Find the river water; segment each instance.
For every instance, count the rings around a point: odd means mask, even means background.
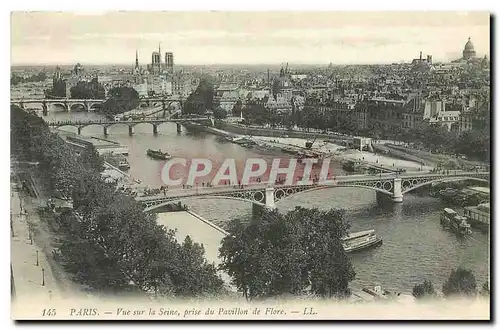
[[[409,293],[414,285],[420,283],[425,279],[431,280],[436,287],[440,288],[453,268],[463,266],[473,270],[479,287],[489,276],[489,240],[488,235],[475,230],[470,237],[460,238],[440,226],[439,219],[441,210],[447,206],[442,201],[425,195],[421,196],[409,194],[404,195],[404,203],[381,206],[377,204],[375,192],[367,189],[347,188],[334,188],[292,196],[277,203],[278,211],[292,210],[295,206],[316,207],[321,209],[336,208],[343,208],[347,210],[347,215],[352,231],[375,229],[377,234],[384,240],[380,247],[352,254],[352,259],[356,273],[355,286],[365,286],[382,285],[385,289]],[[148,158],[145,154],[147,149],[162,149],[178,157],[195,158],[207,158],[220,161],[227,158],[244,159],[255,157],[274,158],[270,154],[264,155],[260,152],[222,141],[220,137],[205,133],[192,133],[183,128],[183,133],[177,133],[175,123],[164,123],[159,128],[159,135],[153,136],[151,124],[141,124],[136,126],[134,135],[130,137],[126,126],[116,125],[108,129],[110,139],[128,147],[129,151],[130,175],[148,184],[158,186],[160,172],[162,163]],[[249,219],[252,211],[251,203],[230,200],[188,200],[184,202],[193,211],[205,218],[221,225],[233,218]],[[96,114],[75,111],[70,114],[52,109],[46,120],[78,119],[83,120],[103,118]],[[104,138],[101,126],[90,126],[83,129],[82,134]],[[331,164],[335,173],[342,173],[340,164]],[[77,132],[76,128],[64,126],[63,130]]]

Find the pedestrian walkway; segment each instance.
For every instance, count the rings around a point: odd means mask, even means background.
[[[11,264],[13,283],[15,290],[14,302],[18,303],[29,302],[35,300],[40,300],[47,301],[61,297],[61,292],[58,286],[45,256],[37,246],[34,239],[30,236],[30,227],[35,228],[40,220],[33,206],[29,201],[21,200],[18,192],[12,192],[11,197]],[[31,231],[36,233],[36,229]]]

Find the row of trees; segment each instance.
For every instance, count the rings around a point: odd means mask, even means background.
[[[264,210],[258,220],[246,225],[237,219],[230,222],[228,229],[230,234],[223,239],[219,252],[222,260],[220,268],[232,276],[234,285],[247,299],[264,298],[287,294],[300,295],[309,293],[323,297],[347,297],[350,293],[348,285],[356,276],[351,261],[344,251],[341,239],[348,233],[349,225],[345,220],[345,211],[339,210],[321,211],[317,209],[298,208],[285,214],[275,211]]]
[[[289,114],[280,115],[275,112],[265,108],[262,102],[249,102],[242,109],[246,122],[259,125],[268,124],[272,126],[294,127],[295,126],[307,129],[311,128],[334,131],[347,134],[366,136],[378,140],[382,139],[397,140],[410,143],[415,143],[434,152],[463,154],[476,159],[489,161],[490,147],[490,126],[480,122],[474,124],[472,130],[461,133],[450,131],[445,127],[437,124],[422,123],[413,128],[403,129],[400,120],[386,120],[370,119],[365,127],[360,127],[359,123],[355,116],[351,114],[339,116],[332,112],[323,113],[315,106],[306,104],[302,111],[293,111]]]
[[[39,82],[44,81],[47,79],[47,75],[45,72],[41,71],[39,73],[26,78],[24,77],[19,76],[13,73],[11,76],[10,81],[10,85],[15,86],[19,84],[20,83],[33,82]]]
[[[447,297],[460,296],[464,296],[468,297],[475,296],[478,292],[477,284],[473,272],[462,267],[459,267],[451,272],[447,281],[442,285],[442,294]],[[412,293],[415,298],[420,299],[433,298],[437,297],[437,293],[431,281],[426,280],[422,283],[414,286]],[[478,293],[489,297],[490,291],[488,282],[484,282]]]
[[[94,149],[77,156],[57,134],[51,133],[42,119],[22,111],[18,106],[11,106],[12,125],[11,130],[11,150],[18,158],[30,161],[38,161],[42,175],[47,176],[50,187],[73,199],[74,211],[62,213],[58,219],[64,235],[59,248],[55,255],[67,271],[74,275],[75,280],[85,284],[93,290],[113,292],[137,291],[169,296],[182,296],[211,295],[223,292],[223,282],[216,272],[215,266],[208,263],[204,257],[204,248],[187,237],[181,245],[175,238],[175,232],[157,224],[155,214],[145,214],[133,197],[118,191],[115,183],[105,183],[101,178],[102,161]]]

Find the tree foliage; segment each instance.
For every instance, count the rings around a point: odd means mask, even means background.
[[[264,102],[250,101],[242,108],[244,120],[248,123],[254,123],[260,125],[267,123],[269,123],[269,119],[270,113],[265,107]]]
[[[93,78],[91,82],[80,81],[74,86],[70,90],[71,98],[76,99],[105,99],[105,91],[103,86],[98,82],[97,78]]]
[[[489,296],[490,294],[490,289],[488,281],[485,281],[482,286],[480,293],[481,295],[485,296]]]
[[[348,283],[354,279],[355,273],[350,260],[343,249],[341,238],[346,235],[349,227],[344,220],[344,212],[339,210],[321,211],[317,209],[307,209],[299,207],[285,215],[275,211],[264,210],[258,221],[245,226],[237,219],[231,222],[228,229],[231,234],[223,239],[220,251],[222,262],[220,268],[232,276],[234,284],[247,299],[271,297],[283,294],[300,294],[308,292],[323,297],[341,297],[349,294]]]
[[[473,272],[464,268],[460,267],[451,272],[449,277],[443,285],[442,291],[445,296],[470,296],[476,294],[476,281]]]
[[[184,104],[183,112],[187,114],[204,114],[208,110],[214,109],[214,86],[213,79],[207,76],[202,78],[199,84],[194,92],[189,95]]]
[[[137,291],[152,294],[174,296],[189,296],[212,295],[223,291],[223,282],[216,272],[215,266],[208,263],[204,257],[204,248],[187,237],[183,244],[177,242],[175,232],[157,224],[155,214],[146,214],[133,197],[118,190],[116,184],[103,181],[101,177],[102,161],[95,150],[85,151],[78,157],[57,134],[51,133],[43,120],[22,110],[18,107],[12,105],[11,112],[12,123],[11,130],[11,140],[12,152],[20,159],[40,162],[39,169],[48,176],[52,189],[72,199],[74,211],[61,213],[57,218],[64,235],[59,248],[55,255],[67,271],[74,276],[75,280],[84,284],[93,290],[113,292]]]
[[[109,90],[108,97],[104,103],[103,103],[100,111],[107,115],[107,116],[111,116],[132,110],[138,107],[140,103],[139,95],[137,91],[133,88],[127,87],[116,87]]]
[[[39,73],[26,78],[24,77],[19,76],[15,74],[11,74],[10,82],[12,86],[16,86],[20,83],[31,82],[41,82],[46,80],[47,79],[47,75],[44,71],[40,71]]]
[[[422,283],[414,286],[412,291],[412,295],[416,298],[418,299],[427,298],[431,298],[436,296],[436,292],[431,282],[426,280]]]
[[[213,114],[214,118],[219,119],[225,119],[227,116],[227,112],[223,108],[219,106],[213,112]]]

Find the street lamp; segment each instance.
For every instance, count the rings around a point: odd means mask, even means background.
[[[36,250],[36,266],[39,266],[39,252],[40,251]]]
[[[44,269],[44,268],[41,269],[42,273],[42,286],[45,286]]]
[[[11,233],[11,237],[15,237],[15,235],[13,227],[12,214],[12,210],[10,210],[10,221]]]

